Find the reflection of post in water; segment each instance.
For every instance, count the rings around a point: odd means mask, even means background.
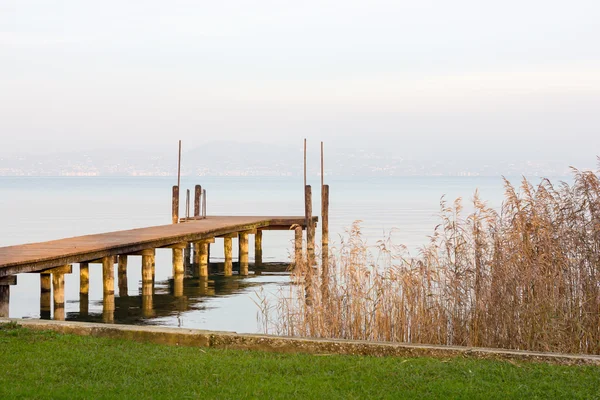
[[[198,293],[200,296],[204,296],[208,294],[208,279],[204,277],[203,277],[199,279],[198,292]]]
[[[127,264],[128,260],[127,255],[118,255],[118,277],[119,297],[124,297],[128,296],[128,291],[127,268]]]
[[[51,274],[45,273],[40,273],[40,319],[51,319],[51,310],[50,306],[51,298]]]
[[[114,323],[115,302],[115,298],[114,293],[104,293],[103,300],[103,310],[102,319],[104,323]]]
[[[153,294],[154,279],[153,272],[154,256],[155,252],[153,249],[142,250],[142,315],[145,317],[151,317],[153,314],[153,300],[152,296]]]
[[[175,297],[182,297],[183,295],[184,281],[184,274],[180,273],[173,276],[173,293]]]
[[[103,322],[108,323],[114,323],[114,312],[115,308],[114,295],[114,259],[112,256],[102,257],[103,273]]]

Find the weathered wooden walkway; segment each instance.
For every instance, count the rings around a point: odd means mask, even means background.
[[[4,247],[0,247],[0,278],[21,273],[38,272],[73,263],[91,262],[106,257],[125,255],[135,255],[145,250],[170,247],[183,243],[193,243],[228,235],[232,236],[245,233],[254,233],[264,230],[288,230],[295,226],[305,229],[305,217],[229,216],[210,216],[203,219],[194,220],[190,219],[184,223],[159,226],[89,235],[50,241]]]

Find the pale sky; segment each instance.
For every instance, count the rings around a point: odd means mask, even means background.
[[[597,0],[407,1],[306,0],[302,1],[92,1],[0,0],[0,153],[89,149],[97,147],[171,148],[178,138],[191,147],[213,140],[257,141],[301,144],[302,137],[335,145],[391,148],[416,157],[456,156],[484,160],[490,157],[508,157],[565,159],[566,164],[588,159],[593,166],[600,149],[600,4]]]

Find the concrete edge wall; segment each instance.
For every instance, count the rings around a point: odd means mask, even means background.
[[[328,354],[406,357],[433,357],[438,358],[461,357],[476,359],[486,359],[537,362],[571,365],[600,365],[600,356],[551,353],[453,346],[442,346],[329,339],[320,339],[300,338],[253,334],[239,334],[232,332],[225,332],[175,328],[108,324],[61,321],[0,318],[0,323],[14,322],[23,327],[36,330],[49,330],[67,334],[132,340],[167,345],[262,351],[286,353]]]

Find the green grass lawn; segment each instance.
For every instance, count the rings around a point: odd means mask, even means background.
[[[301,398],[305,399],[328,398],[350,399],[385,398],[600,398],[600,367],[561,366],[535,363],[514,363],[484,360],[416,358],[412,359],[347,356],[263,353],[259,352],[175,347],[122,340],[86,337],[28,330],[14,325],[0,325],[0,399],[15,398],[130,398],[166,398],[170,399],[193,398]]]

